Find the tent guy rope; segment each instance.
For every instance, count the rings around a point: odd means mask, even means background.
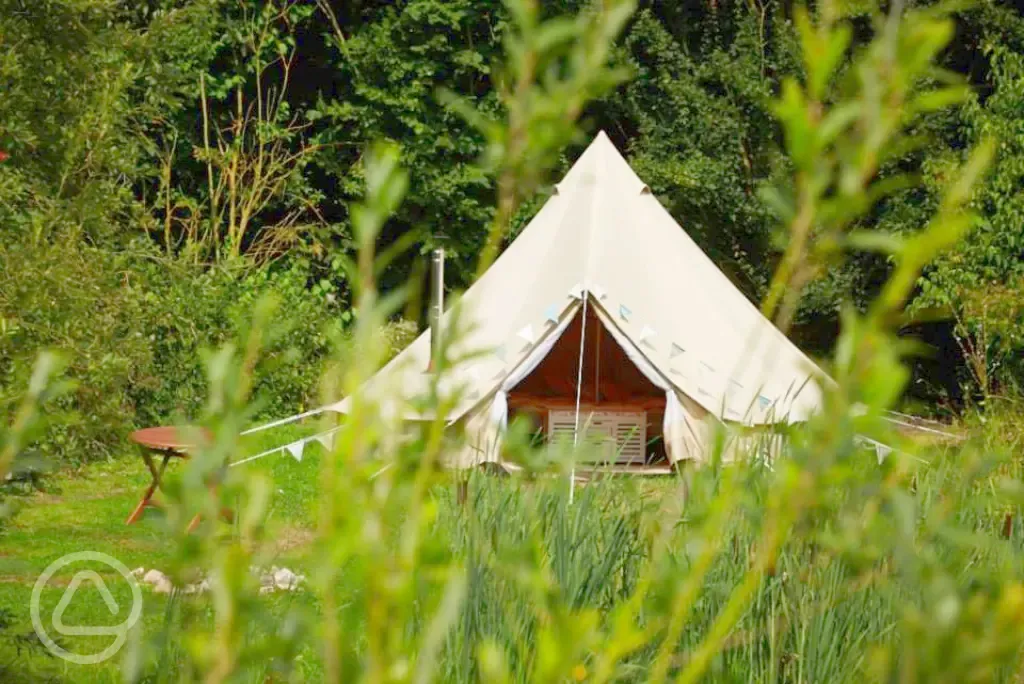
[[[292,416],[248,429],[240,433],[241,436],[252,434],[277,427],[293,423],[303,419],[321,414],[330,409],[332,407],[321,407]]]

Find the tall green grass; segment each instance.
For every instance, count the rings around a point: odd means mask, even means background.
[[[322,458],[308,594],[276,600],[262,599],[248,567],[272,559],[265,526],[274,485],[264,471],[222,468],[240,452],[239,434],[254,418],[253,388],[274,329],[270,305],[259,306],[241,343],[208,356],[210,395],[202,420],[216,438],[186,463],[176,488],[168,492],[166,530],[174,583],[181,585],[198,569],[217,575],[212,599],[175,597],[159,634],[136,638],[124,661],[124,679],[161,681],[558,682],[575,680],[664,682],[989,681],[1020,676],[1024,635],[1024,558],[1019,520],[1024,497],[1019,456],[1002,448],[1003,436],[986,428],[980,439],[950,450],[918,445],[894,433],[885,418],[909,380],[894,323],[928,260],[953,245],[973,221],[968,202],[994,148],[986,144],[954,169],[930,224],[912,236],[864,235],[856,227],[878,202],[914,179],[878,183],[878,169],[922,145],[913,127],[917,115],[964,98],[966,89],[948,82],[935,65],[955,28],[945,9],[859,9],[875,28],[872,38],[857,48],[848,3],[821,2],[814,17],[802,7],[793,12],[805,74],[786,80],[774,107],[792,175],[764,193],[789,238],[762,312],[785,330],[808,282],[854,250],[882,250],[893,261],[892,275],[865,314],[847,309],[820,412],[787,432],[785,453],[771,461],[722,465],[719,440],[702,466],[659,481],[602,477],[588,483],[570,504],[566,461],[535,451],[521,427],[506,434],[504,456],[525,466],[521,479],[472,475],[466,487],[439,466],[461,441],[445,422],[457,399],[440,392],[445,373],[468,359],[451,357],[463,329],[452,321],[425,395],[388,412],[359,389],[383,360],[383,322],[406,303],[406,291],[382,296],[374,282],[395,251],[377,259],[373,249],[409,185],[397,150],[384,145],[366,154],[366,201],[351,207],[358,263],[348,264],[359,310],[350,352],[325,378],[326,399],[352,394],[351,410],[337,429],[332,451]],[[500,179],[496,228],[481,261],[486,267],[515,207],[549,170],[588,100],[622,82],[610,48],[635,6],[627,0],[601,2],[577,17],[546,19],[534,0],[513,0],[501,92],[507,121],[454,102],[489,141],[489,167]],[[883,463],[860,444],[862,435],[897,448]],[[217,522],[224,504],[237,508],[234,524],[227,530]],[[436,417],[411,426],[402,419],[405,408]],[[184,529],[198,511],[206,521],[193,536]]]
[[[448,539],[467,576],[467,589],[459,618],[446,640],[441,669],[443,681],[477,681],[480,645],[490,643],[506,654],[516,681],[529,681],[538,653],[534,647],[542,614],[536,607],[549,599],[576,612],[591,610],[608,617],[631,598],[644,567],[656,561],[659,589],[648,596],[641,614],[659,615],[665,607],[659,604],[682,583],[702,549],[688,519],[672,520],[681,485],[676,478],[637,479],[626,477],[599,479],[580,489],[570,506],[564,480],[525,481],[481,475],[470,478],[468,499],[460,505],[452,487],[435,490],[441,509],[436,533]],[[817,541],[826,534],[799,536],[785,547],[773,569],[763,577],[724,649],[714,659],[708,673],[716,681],[755,682],[862,682],[874,656],[886,649],[900,649],[901,621],[916,609],[927,613],[931,596],[921,575],[902,573],[889,558],[863,566],[842,556],[856,550],[831,548]],[[930,560],[960,569],[957,579],[965,589],[997,577],[1022,576],[1024,559],[1019,528],[1012,540],[1000,539],[1007,506],[1001,502],[980,458],[974,477],[964,477],[967,451],[938,452],[913,475],[912,535],[918,542],[904,553],[936,556]],[[697,647],[750,565],[755,546],[768,471],[753,467],[743,477],[749,496],[721,533],[721,552],[708,572],[674,652],[685,655]],[[657,650],[651,645],[634,653],[616,670],[621,681],[645,681]],[[871,452],[860,452],[855,468],[873,482],[879,468]],[[663,555],[653,553],[654,530],[665,523],[674,528],[667,537],[657,537]],[[717,490],[715,477],[696,478],[693,487]],[[681,656],[670,666],[670,674],[686,663]],[[943,531],[934,538],[929,533],[933,524]],[[978,538],[956,538],[974,532]]]

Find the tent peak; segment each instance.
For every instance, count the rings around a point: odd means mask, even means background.
[[[563,180],[566,189],[583,186],[599,186],[598,193],[614,194],[618,191],[640,194],[645,184],[635,173],[624,156],[605,131],[601,130],[578,158]]]
[[[595,136],[588,147],[597,148],[605,148],[610,147],[618,153],[618,148],[608,135],[604,129],[601,129]]]

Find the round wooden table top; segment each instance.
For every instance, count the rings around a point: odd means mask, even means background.
[[[193,426],[160,426],[141,429],[130,434],[131,440],[141,445],[152,449],[164,451],[186,452],[197,447],[200,440],[212,440],[212,435],[207,429]]]

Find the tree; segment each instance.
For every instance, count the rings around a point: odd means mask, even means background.
[[[1005,383],[1020,383],[1024,378],[1024,258],[1024,150],[1024,16],[1006,7],[988,5],[976,14],[976,20],[983,28],[981,52],[987,58],[990,87],[975,94],[960,113],[962,124],[968,142],[990,137],[997,141],[997,158],[987,182],[972,200],[981,219],[954,253],[939,261],[922,279],[917,308],[933,307],[948,311],[957,323],[955,333],[969,363],[973,380],[986,397]],[[940,181],[958,155],[958,150],[948,150],[928,161],[928,169],[934,181]]]

